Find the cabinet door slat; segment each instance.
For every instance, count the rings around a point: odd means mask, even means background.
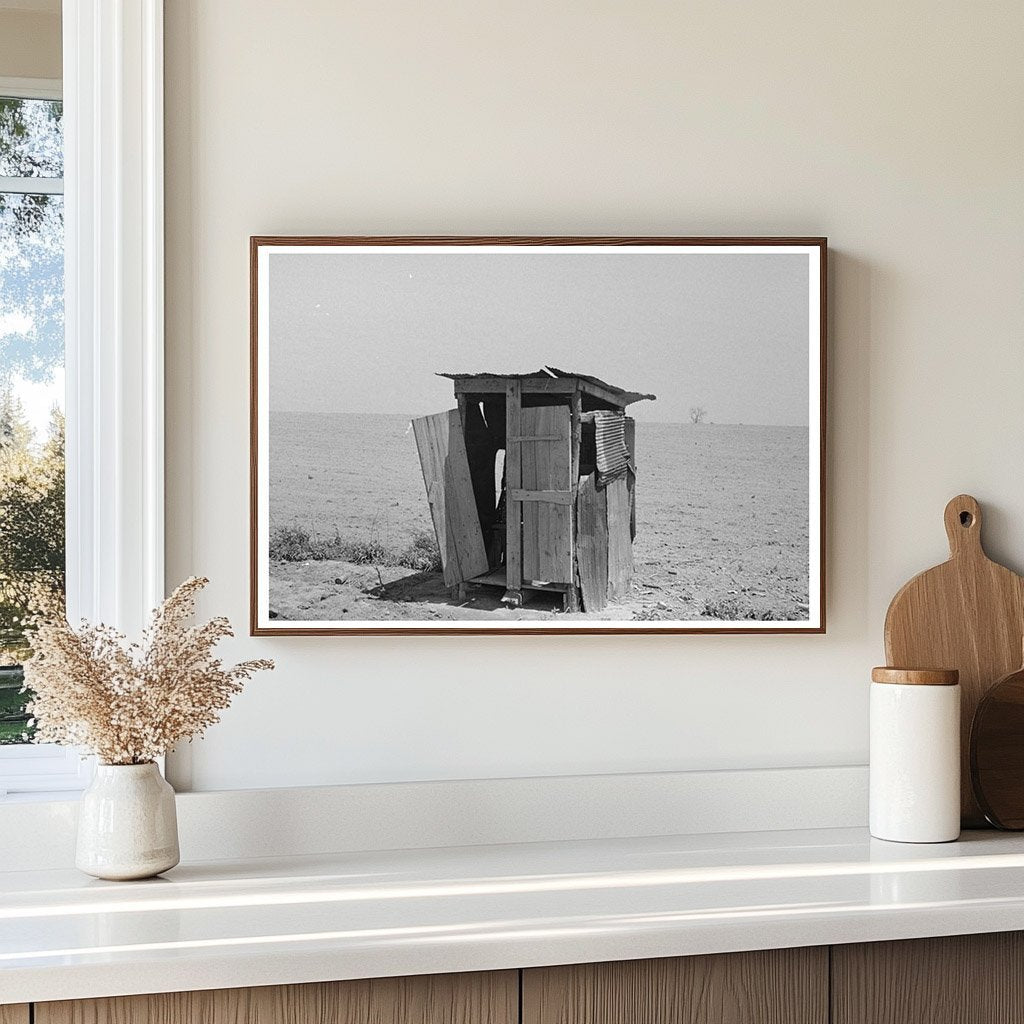
[[[995,933],[832,946],[832,1011],[834,1024],[969,1024],[1010,1024],[1024,1020],[1024,933]]]
[[[523,1024],[752,1024],[826,1024],[828,1017],[828,950],[824,947],[801,949],[788,949],[531,969],[523,972]]]
[[[35,1004],[35,1024],[370,1024],[518,1024],[518,975],[516,971],[438,975],[160,994]],[[24,1024],[19,1019],[9,1024]]]

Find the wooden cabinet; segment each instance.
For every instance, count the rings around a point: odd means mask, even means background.
[[[828,948],[817,947],[534,969],[523,971],[522,1024],[825,1024],[828,1020]]]
[[[998,933],[835,946],[831,950],[832,1024],[1013,1024],[1024,1021],[1024,933]]]
[[[1024,1024],[1024,932],[791,949],[502,971],[36,1003],[33,1017],[28,1006],[0,1006],[0,1024],[141,1024]]]
[[[165,994],[35,1004],[34,1024],[518,1024],[518,971],[444,975]],[[10,1024],[24,1024],[19,1017]],[[1,1015],[0,1024],[9,1024]]]

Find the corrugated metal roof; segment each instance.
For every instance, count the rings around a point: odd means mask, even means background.
[[[608,389],[623,395],[635,395],[638,399],[656,400],[656,396],[652,394],[646,394],[619,388],[591,375],[562,370],[555,367],[549,366],[544,368],[555,376],[562,378],[574,377]]]
[[[576,379],[604,389],[623,398],[626,405],[641,400],[656,400],[656,395],[627,390],[608,383],[592,375],[563,370],[555,367],[546,366],[536,371],[525,373],[487,372],[468,373],[440,372],[436,375],[453,380],[468,380],[488,378],[519,379]]]
[[[541,370],[525,373],[487,372],[464,373],[440,371],[436,375],[455,380],[461,380],[491,378],[497,377],[501,378],[514,379],[555,378],[557,374]]]

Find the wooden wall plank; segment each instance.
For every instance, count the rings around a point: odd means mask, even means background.
[[[414,419],[412,423],[431,514],[440,551],[446,586],[453,586],[487,572],[489,566],[470,473],[462,428],[462,418],[458,409]]]
[[[538,490],[516,489],[510,492],[513,499],[522,502],[559,504],[557,505],[568,506],[572,503],[572,492],[568,490]],[[540,578],[527,576],[525,578]]]
[[[630,524],[630,499],[625,476],[610,482],[607,487],[608,553],[609,600],[622,599],[630,593],[633,574],[633,557]]]
[[[522,1024],[826,1024],[828,1017],[828,949],[822,948],[779,950],[532,969],[524,972]]]
[[[573,554],[571,500],[571,421],[569,407],[561,405],[523,408],[520,423],[522,437],[555,439],[520,443],[522,488],[509,488],[509,496],[522,500],[524,490],[531,496],[522,505],[523,534],[522,571],[524,579],[562,583],[572,583]],[[541,500],[547,493],[551,500]]]
[[[522,435],[521,422],[522,411],[520,382],[513,380],[506,383],[506,448],[505,469],[506,491],[506,591],[503,599],[515,607],[521,605],[523,572],[522,561],[522,504],[510,497],[512,489],[522,489],[522,461],[523,443],[514,439]]]
[[[582,397],[580,391],[575,391],[570,399],[571,453],[571,481],[575,487],[580,474],[580,463],[579,465],[581,443],[582,425]]]
[[[832,1017],[834,1024],[1006,1024],[1024,1020],[1024,933],[995,933],[987,934],[833,946],[832,951]]]
[[[547,578],[539,573],[543,556],[542,549],[547,546],[549,529],[543,507],[534,502],[523,505],[523,541],[522,558],[524,579],[543,580]],[[517,500],[522,500],[522,491],[535,492],[545,489],[542,481],[547,480],[549,463],[549,445],[546,441],[521,444],[522,490],[508,493]],[[522,436],[551,436],[551,431],[540,426],[545,420],[544,409],[523,408],[521,415],[521,426]]]
[[[35,1024],[518,1024],[518,977],[515,971],[378,979],[359,981],[164,994],[36,1004]]]
[[[13,1004],[4,1006],[0,1004],[0,1024],[29,1024],[30,1016],[28,1004]]]
[[[572,584],[567,597],[566,610],[575,613],[581,609],[581,592],[576,545],[578,533],[576,497],[579,485],[582,430],[582,394],[577,390],[570,396],[571,461],[570,480],[573,493],[573,500],[570,510],[570,534],[574,547],[572,573]]]
[[[602,610],[607,605],[608,583],[608,544],[606,492],[596,488],[596,474],[592,472],[580,478],[577,502],[577,516],[576,557],[584,611],[592,612]]]
[[[635,439],[636,425],[634,418],[627,416],[624,419],[624,428],[625,442],[628,453],[630,465],[635,469],[636,465],[636,443]],[[627,488],[629,496],[630,512],[630,536],[631,540],[635,539],[636,533],[636,482],[634,474],[631,470],[627,475]]]
[[[489,566],[469,468],[461,415],[458,409],[448,410],[448,449],[444,469],[446,516],[450,539],[456,555],[457,567],[457,582],[468,580],[488,571]]]

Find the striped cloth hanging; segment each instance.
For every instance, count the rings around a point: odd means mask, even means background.
[[[629,457],[625,439],[625,417],[623,412],[600,410],[594,413],[595,421],[596,455],[598,485],[603,487],[626,474],[629,464]]]

